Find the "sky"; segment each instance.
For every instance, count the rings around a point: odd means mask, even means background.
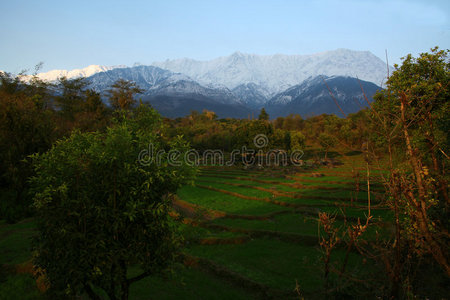
[[[275,0],[271,1],[229,0],[218,1],[208,0],[98,1],[0,0],[0,69],[14,74],[26,69],[32,74],[35,65],[43,61],[41,72],[57,69],[78,69],[94,64],[107,66],[120,65],[149,64],[153,62],[186,57],[199,60],[206,60],[229,55],[237,51],[254,54],[309,54],[342,48],[369,51],[385,61],[385,49],[388,53],[389,64],[402,63],[400,58],[410,53],[415,56],[435,46],[445,49],[450,49],[450,1],[426,0],[383,1],[369,0],[343,0],[303,1]]]

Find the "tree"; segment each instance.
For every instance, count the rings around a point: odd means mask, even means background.
[[[392,200],[391,204],[397,219],[397,244],[405,244],[399,240],[403,235],[413,244],[414,253],[420,257],[430,254],[450,277],[450,258],[448,252],[450,241],[448,234],[449,221],[448,212],[450,203],[448,195],[448,178],[446,174],[449,165],[448,148],[450,117],[450,107],[448,99],[450,98],[450,74],[449,51],[440,50],[436,47],[429,53],[422,53],[417,59],[409,55],[405,57],[401,66],[397,68],[387,82],[387,89],[375,96],[373,116],[377,130],[382,135],[390,153],[395,152],[392,146],[395,142],[401,146],[401,150],[406,154],[403,161],[409,168],[390,159],[389,194]]]
[[[256,120],[252,121],[244,120],[242,124],[235,130],[234,141],[234,148],[237,149],[242,148],[240,147],[245,146],[249,149],[259,149],[266,150],[269,145],[269,139],[273,134],[274,130],[272,124],[268,122],[260,120]],[[264,135],[267,139],[261,139],[262,144],[255,145],[255,137],[259,135]]]
[[[5,217],[9,221],[15,221],[29,211],[30,197],[28,197],[28,177],[33,173],[27,156],[37,152],[43,152],[48,150],[55,138],[54,111],[48,108],[49,93],[45,84],[41,82],[33,81],[29,84],[23,83],[19,77],[14,77],[8,74],[0,73],[0,187],[4,187],[7,191],[12,193],[1,199],[2,203],[1,217]]]
[[[118,109],[125,110],[129,110],[135,105],[136,101],[134,98],[135,95],[143,92],[143,90],[139,88],[135,82],[130,81],[122,79],[117,80],[112,86],[110,90],[108,90],[109,96],[109,101],[113,109],[118,110]]]
[[[273,132],[269,138],[270,142],[270,147],[273,149],[279,149],[279,150],[283,149],[287,150],[290,149],[286,147],[286,132],[281,129],[274,129]]]
[[[450,65],[448,56],[449,52],[433,48],[430,53],[422,53],[417,59],[409,55],[403,58],[402,66],[395,65],[396,69],[388,79],[386,90],[377,92],[368,112],[355,117],[359,124],[367,126],[365,129],[355,128],[361,132],[366,132],[364,151],[366,155],[368,172],[370,165],[377,165],[387,172],[379,172],[386,190],[386,203],[393,213],[393,235],[391,239],[372,244],[364,250],[368,257],[374,258],[383,265],[390,290],[390,298],[403,298],[418,293],[421,286],[433,271],[433,282],[447,281],[450,275],[449,258],[450,239],[449,229],[448,169],[449,165],[448,148],[449,117],[450,113],[449,98]],[[386,159],[379,159],[379,153],[386,153]]]
[[[267,121],[269,120],[269,116],[265,110],[265,108],[262,108],[258,117],[258,120],[262,120]]]
[[[283,129],[284,118],[282,117],[277,117],[273,122],[275,130],[276,129]]]
[[[59,78],[59,87],[61,91],[61,95],[56,98],[56,103],[58,106],[63,117],[71,121],[75,120],[75,115],[82,110],[85,99],[85,91],[89,83],[86,78],[82,77],[73,79],[68,79],[65,77],[61,77],[63,78]]]
[[[294,151],[296,150],[300,150],[304,149],[305,143],[305,137],[301,132],[297,131],[291,131],[290,134],[290,149]]]
[[[207,110],[208,109],[204,109],[202,113],[202,117],[203,116],[208,120],[210,121],[218,119],[217,118],[217,116],[215,112]]]
[[[328,134],[324,133],[321,133],[318,138],[318,140],[321,146],[324,150],[325,153],[324,156],[325,161],[327,159],[327,155],[330,148],[334,147],[336,143],[336,139],[332,136]]]
[[[291,146],[292,142],[291,135],[289,131],[285,131],[284,134],[284,146],[286,151],[290,151],[291,150]]]
[[[64,77],[59,79],[58,89],[59,88],[60,95],[55,98],[59,111],[58,128],[60,131],[60,135],[64,135],[69,134],[75,128],[85,131],[94,131],[106,128],[108,121],[108,111],[106,106],[103,102],[99,93],[93,90],[88,88],[89,82],[86,78],[82,78],[68,79]]]
[[[168,153],[164,153],[156,160],[152,155],[163,149],[172,149],[183,155],[188,147],[179,137],[168,143],[158,133],[161,129],[161,117],[152,109],[142,105],[132,114],[121,114],[115,124],[107,129],[106,133],[74,131],[71,136],[58,142],[50,151],[33,157],[36,176],[32,178],[38,233],[36,240],[34,263],[48,279],[51,294],[56,297],[88,295],[93,299],[100,299],[96,292],[100,289],[107,293],[110,299],[127,299],[131,284],[149,275],[157,273],[167,268],[176,256],[179,245],[174,225],[168,213],[171,208],[170,195],[194,176],[195,169],[180,160],[178,166],[171,162]],[[127,272],[130,266],[140,267],[141,271],[139,275],[129,278]]]
[[[81,105],[80,111],[76,114],[74,124],[74,128],[80,129],[83,132],[88,131],[105,130],[110,120],[110,115],[109,111],[106,106],[103,102],[99,93],[93,90],[89,89],[84,92],[83,97],[83,101]]]

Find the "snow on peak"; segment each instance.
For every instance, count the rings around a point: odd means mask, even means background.
[[[165,80],[169,82],[186,81],[192,81],[192,79],[185,75],[180,73],[174,73],[167,79]]]
[[[109,66],[91,65],[87,67],[82,69],[75,69],[70,71],[66,70],[53,70],[43,73],[37,74],[37,77],[45,81],[54,81],[63,76],[69,79],[83,77],[88,77],[93,75],[97,73],[108,71],[117,68],[127,68],[123,65],[115,66]]]
[[[347,49],[338,49],[336,50],[307,55],[285,55],[281,54],[271,55],[259,55],[236,52],[229,56],[221,57],[207,61],[200,61],[189,59],[167,60],[163,62],[154,62],[152,65],[175,72],[183,73],[204,85],[220,84],[232,89],[242,84],[254,83],[266,89],[273,95],[290,87],[299,84],[308,78],[323,74],[327,76],[349,76],[372,82],[378,85],[383,84],[386,79],[386,63],[368,51],[355,51]]]

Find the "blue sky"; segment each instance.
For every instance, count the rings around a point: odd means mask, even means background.
[[[16,73],[24,69],[32,69],[39,62],[45,62],[42,70],[82,68],[92,64],[107,65],[131,65],[135,63],[148,64],[157,61],[186,57],[202,60],[228,55],[236,51],[259,54],[307,54],[341,48],[370,51],[384,60],[386,48],[388,51],[390,64],[399,63],[401,57],[409,53],[416,55],[433,47],[450,48],[450,1],[419,0],[399,1],[353,0],[331,1],[291,1],[285,0],[263,1],[230,0],[218,1],[172,1],[168,0],[158,1],[38,1],[22,0],[10,1],[0,0],[0,70]]]

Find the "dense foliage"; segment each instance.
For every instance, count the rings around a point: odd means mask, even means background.
[[[383,145],[387,152],[389,176],[385,181],[387,189],[387,202],[394,213],[395,234],[392,245],[386,248],[384,265],[391,281],[393,298],[401,295],[401,286],[407,285],[420,286],[421,276],[435,265],[450,278],[450,237],[448,233],[450,228],[449,217],[450,201],[448,195],[449,140],[450,110],[449,102],[450,90],[450,71],[449,52],[435,48],[429,53],[423,53],[417,59],[408,54],[403,60],[403,64],[395,70],[388,80],[386,90],[377,94],[371,113],[372,127],[371,136],[375,146]],[[413,273],[407,266],[423,271]]]
[[[27,181],[32,172],[27,156],[37,152],[46,151],[54,142],[57,135],[56,121],[52,112],[49,108],[51,101],[47,86],[38,80],[33,81],[30,85],[23,84],[18,77],[14,78],[0,73],[0,184],[1,193],[0,204],[0,216],[12,222],[29,214],[28,206],[31,202],[27,194]]]
[[[188,146],[179,138],[166,143],[156,132],[161,128],[158,113],[142,105],[131,116],[118,120],[103,133],[83,133],[75,130],[69,137],[59,141],[47,152],[33,157],[36,174],[32,179],[35,206],[39,232],[36,242],[35,265],[42,270],[47,279],[52,292],[58,295],[79,295],[85,292],[94,298],[96,288],[101,287],[112,299],[126,299],[130,284],[143,277],[161,271],[172,262],[177,252],[178,243],[175,231],[168,212],[172,205],[169,195],[193,177],[194,169],[184,164],[174,167],[168,162],[167,154],[150,164],[139,161],[140,153],[151,145],[156,152],[165,149],[176,149],[184,154]],[[142,273],[132,278],[126,277],[129,266],[140,266]]]

